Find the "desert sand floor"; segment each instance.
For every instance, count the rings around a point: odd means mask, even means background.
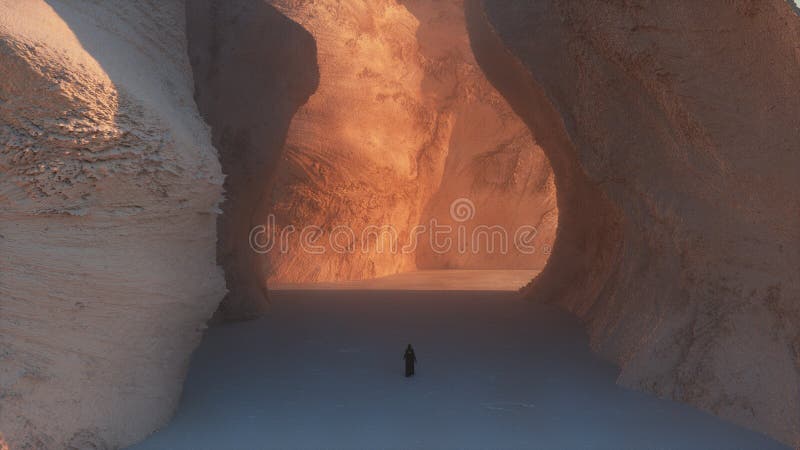
[[[427,270],[403,273],[367,280],[309,283],[273,283],[269,284],[274,290],[352,290],[443,291],[517,291],[528,283],[539,274],[541,270],[517,270]]]
[[[616,367],[593,356],[582,328],[571,316],[551,307],[524,301],[511,291],[403,291],[377,290],[372,283],[369,290],[288,290],[272,292],[273,311],[261,320],[213,326],[194,355],[179,410],[172,423],[133,449],[158,449],[421,448],[674,449],[777,449],[785,447],[765,437],[735,426],[681,404],[657,399],[650,395],[615,386]],[[419,361],[415,378],[404,378],[402,354],[408,342],[414,345]],[[485,287],[497,278],[497,273],[467,273]]]

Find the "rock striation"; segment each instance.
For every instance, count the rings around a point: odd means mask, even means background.
[[[0,259],[0,448],[116,448],[134,442],[168,421],[177,403],[189,356],[224,292],[223,276],[215,263],[215,225],[222,188],[222,176],[215,151],[192,98],[193,83],[186,53],[183,2],[74,1],[0,0]]]
[[[691,404],[732,421],[763,432],[794,446],[800,446],[800,249],[800,177],[800,51],[800,21],[786,1],[738,1],[614,2],[569,0],[486,2],[468,1],[470,32],[477,58],[493,82],[534,131],[553,166],[557,186],[560,228],[549,265],[527,290],[531,297],[563,305],[586,320],[594,349],[621,365],[619,383]],[[544,116],[556,138],[548,142],[539,131]]]

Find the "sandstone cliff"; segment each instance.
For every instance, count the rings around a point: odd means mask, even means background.
[[[205,323],[224,293],[223,276],[214,263],[216,206],[220,198],[222,178],[217,157],[192,99],[192,79],[186,55],[183,3],[169,2],[4,0],[0,2],[0,244],[0,432],[10,448],[103,448],[130,444],[168,421],[176,404],[190,353],[199,341]]]
[[[413,226],[432,218],[446,220],[454,197],[470,197],[478,208],[475,223],[554,225],[553,195],[557,195],[559,231],[548,266],[527,292],[533,298],[559,303],[587,321],[595,350],[621,366],[620,383],[691,404],[800,446],[800,177],[800,52],[800,21],[782,0],[645,1],[610,2],[570,0],[467,2],[468,42],[460,1],[193,1],[188,11],[190,68],[182,1],[0,0],[0,416],[0,446],[44,448],[121,446],[133,442],[165,423],[175,405],[189,354],[225,289],[214,256],[225,266],[230,295],[223,306],[223,317],[250,316],[264,310],[264,278],[299,281],[369,277],[420,268],[543,265],[542,255],[515,259],[425,253],[385,254],[372,247],[356,254],[329,252],[318,259],[303,251],[259,257],[249,252],[247,231],[276,212],[279,225],[349,226],[394,225],[405,243]],[[220,150],[228,193],[217,247],[215,225],[222,184],[219,162],[193,100],[193,91]],[[467,48],[470,43],[490,86]]]
[[[425,76],[415,37],[417,23],[413,15],[393,0],[355,0],[346,2],[272,1],[276,8],[309,31],[316,40],[320,79],[319,87],[292,119],[272,193],[273,208],[279,233],[287,227],[320,227],[322,233],[319,240],[323,253],[316,253],[310,245],[303,246],[299,232],[292,235],[288,252],[269,252],[271,279],[275,281],[308,281],[367,278],[414,269],[413,253],[389,250],[391,235],[385,234],[362,240],[363,230],[370,226],[391,226],[396,231],[399,245],[406,245],[409,228],[417,223],[422,203],[429,197],[433,180],[444,156],[443,147],[450,125],[423,96],[421,85]],[[342,234],[341,242],[346,251],[334,251],[327,236],[338,226],[352,229],[353,235]]]
[[[420,21],[416,34],[420,54],[425,60],[426,77],[423,83],[424,93],[436,100],[439,114],[448,117],[452,124],[445,150],[447,156],[435,191],[426,205],[420,223],[428,226],[432,221],[455,228],[463,226],[469,243],[462,252],[454,246],[453,251],[438,254],[431,245],[419,245],[415,260],[419,269],[542,268],[546,263],[558,223],[558,214],[553,173],[548,160],[532,132],[491,84],[475,60],[469,41],[462,0],[406,0],[401,3]],[[533,227],[531,247],[522,253],[514,244],[514,234],[522,227]],[[454,216],[455,211],[450,208],[459,198],[471,201],[471,218]],[[493,236],[489,243],[477,233],[488,228],[502,230],[504,238]],[[505,252],[501,247],[501,240],[505,240]]]
[[[289,123],[297,110],[317,88],[318,78],[316,43],[310,33],[262,0],[190,0],[186,3],[187,33],[189,53],[195,80],[195,97],[198,107],[212,130],[213,142],[219,152],[223,172],[226,176],[223,212],[218,221],[217,261],[225,270],[228,293],[220,306],[218,317],[224,319],[247,319],[263,313],[267,306],[265,282],[266,257],[251,251],[248,238],[250,231],[270,207],[269,196],[274,170],[280,160]]]
[[[549,117],[557,139],[539,142],[553,163],[558,193],[561,226],[549,266],[530,288],[530,296],[566,306],[587,321],[594,349],[621,365],[620,383],[698,406],[720,416],[764,432],[793,445],[800,445],[800,211],[800,89],[800,20],[783,0],[624,2],[556,0],[536,2],[518,1],[499,3],[469,1],[471,33],[477,57],[495,85],[536,132],[542,117]],[[593,270],[564,271],[570,260]],[[592,225],[576,227],[576,219]]]
[[[380,253],[372,241],[367,252],[315,260],[300,252],[266,258],[250,252],[247,233],[271,211],[286,223],[302,225],[394,226],[407,244],[409,228],[430,217],[445,216],[455,195],[472,197],[483,219],[501,220],[505,194],[527,205],[509,223],[551,224],[551,230],[539,236],[546,245],[552,237],[555,219],[553,180],[545,157],[528,130],[484,78],[469,51],[461,3],[355,1],[343,3],[194,0],[190,2],[33,1],[0,3],[0,131],[2,139],[0,198],[2,263],[0,296],[0,380],[4,394],[0,409],[0,429],[11,447],[118,446],[135,441],[166,421],[176,403],[188,357],[224,290],[213,257],[224,267],[230,293],[219,310],[221,318],[249,318],[265,310],[264,283],[268,273],[293,280],[363,278],[412,269],[415,265],[469,267],[476,259],[431,257],[409,253]],[[192,97],[211,127],[226,178],[226,200],[215,232],[222,178],[217,158]],[[533,262],[498,259],[495,266],[543,265],[541,252]]]
[[[461,1],[453,0],[439,2],[382,0],[376,1],[322,2],[272,1],[276,8],[309,31],[316,41],[320,76],[318,88],[292,119],[271,195],[272,209],[260,213],[261,224],[266,222],[265,212],[276,214],[276,232],[307,226],[319,227],[319,236],[312,245],[303,246],[299,233],[290,234],[288,252],[273,251],[268,254],[271,282],[299,282],[370,278],[419,268],[542,267],[547,259],[546,249],[553,241],[557,219],[552,173],[547,160],[528,129],[486,79],[472,56]],[[449,226],[451,202],[462,197],[472,200],[478,212],[468,225],[500,225],[512,231],[524,223],[542,228],[536,242],[543,248],[534,254],[473,252],[437,254],[431,251],[428,235],[413,236],[414,226],[427,226],[432,219]],[[391,241],[399,243],[396,251],[387,249]],[[330,244],[333,233],[339,238],[336,246]],[[336,227],[346,227],[352,234],[340,230]]]

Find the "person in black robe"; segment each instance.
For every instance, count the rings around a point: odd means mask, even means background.
[[[414,366],[416,362],[416,357],[413,349],[411,345],[409,344],[406,349],[403,357],[405,361],[405,376],[408,377],[413,376],[415,372]]]

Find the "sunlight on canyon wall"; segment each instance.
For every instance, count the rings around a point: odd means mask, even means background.
[[[421,268],[543,268],[557,223],[555,189],[549,164],[529,130],[485,78],[471,54],[461,2],[454,0],[437,2],[384,0],[337,3],[273,1],[273,5],[312,34],[317,41],[320,86],[292,120],[271,193],[277,234],[290,227],[319,226],[319,254],[304,250],[299,232],[289,236],[289,252],[272,251],[268,254],[270,282],[297,282],[363,279]],[[502,226],[513,240],[513,232],[522,224],[536,227],[538,251],[531,253],[488,251],[486,246],[461,252],[454,246],[440,254],[431,251],[430,233],[414,234],[415,226],[430,228],[431,219],[448,226],[453,225],[449,206],[460,197],[468,199],[476,210],[467,232],[477,225]],[[350,250],[340,251],[329,243],[336,227],[347,227],[353,234],[338,233],[339,244]],[[390,226],[392,234],[375,235],[364,234],[366,228]],[[397,240],[397,251],[386,251],[390,241]]]
[[[190,0],[187,5],[189,47],[199,108],[210,125],[226,177],[226,198],[219,224],[218,262],[225,268],[229,293],[221,305],[219,318],[254,318],[265,310],[268,284],[365,279],[423,268],[541,268],[546,263],[557,225],[556,193],[549,163],[528,129],[488,82],[472,56],[461,1],[423,2],[370,1],[322,2]],[[465,231],[481,225],[502,227],[506,235],[505,252],[482,245],[459,252],[455,247],[439,253],[431,251],[430,221],[452,227],[450,204],[465,197],[476,209]],[[533,251],[519,253],[513,246],[514,232],[523,227],[533,228]],[[426,227],[427,234],[414,234],[419,227]]]

